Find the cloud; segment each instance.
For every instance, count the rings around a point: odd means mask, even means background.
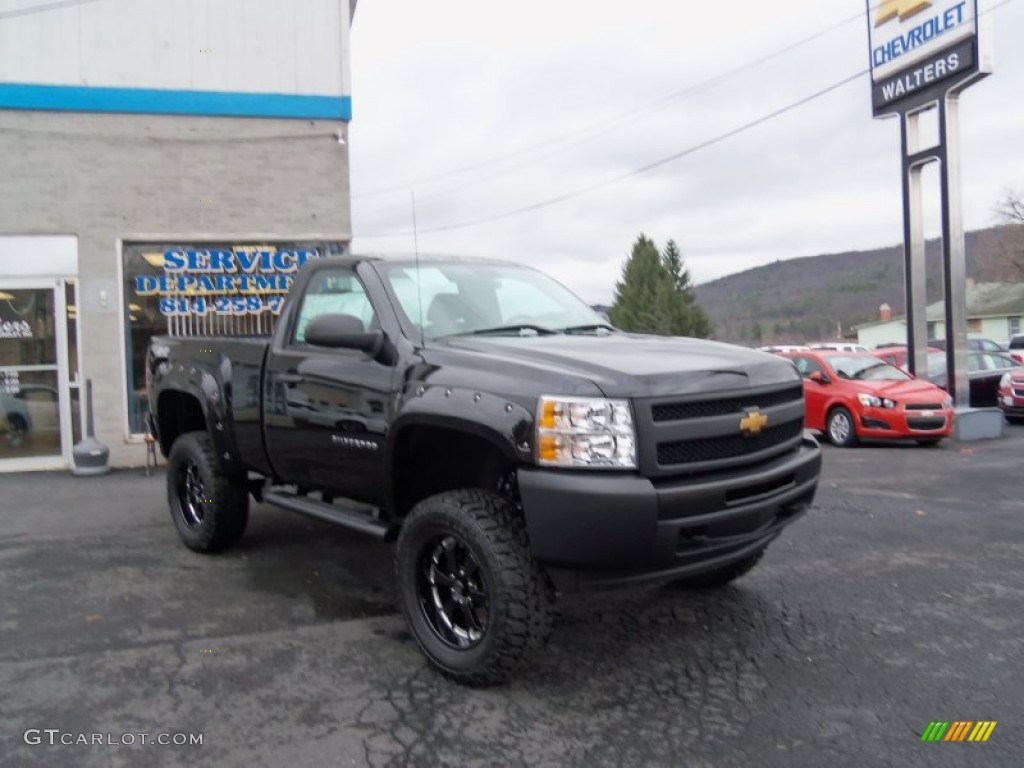
[[[361,5],[353,30],[354,118],[350,134],[356,251],[411,251],[412,236],[379,238],[366,235],[411,231],[410,191],[415,187],[421,250],[509,258],[536,266],[558,277],[590,301],[609,301],[625,255],[640,230],[660,241],[676,238],[698,282],[778,259],[894,244],[902,238],[898,124],[871,120],[867,77],[740,135],[659,168],[544,209],[459,230],[428,235],[430,228],[486,217],[595,185],[728,131],[867,67],[867,46],[864,19],[840,23],[864,12],[862,2],[826,3],[792,0],[782,15],[776,5],[737,0],[724,15],[720,5],[637,0],[627,6],[602,0],[525,1],[509,6],[455,0],[441,4],[398,0]],[[1024,185],[1024,152],[1020,151],[1019,125],[1024,124],[1024,51],[1011,45],[999,50],[996,74],[964,93],[961,124],[964,218],[969,229],[991,224],[991,210],[1004,187]],[[653,107],[655,102],[829,27],[836,27],[815,40],[718,84]],[[1024,29],[1024,2],[996,10],[997,42],[1009,42]],[[502,162],[434,181],[424,179],[504,155]],[[395,185],[388,194],[364,194]]]

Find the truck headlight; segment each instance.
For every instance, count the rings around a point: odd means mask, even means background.
[[[887,398],[882,398],[866,393],[859,393],[858,398],[861,404],[866,407],[872,407],[895,408],[898,404],[894,401]]]
[[[542,396],[538,401],[536,437],[537,460],[540,465],[570,467],[598,467],[616,469],[636,469],[635,429],[629,401],[600,398]]]

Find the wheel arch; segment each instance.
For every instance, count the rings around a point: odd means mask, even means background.
[[[468,420],[419,414],[398,423],[390,438],[387,465],[389,484],[388,512],[396,518],[404,518],[418,501],[444,491],[472,488],[515,494],[517,502],[518,496],[514,484],[514,472],[520,462],[501,435],[482,424]],[[512,487],[504,485],[508,481]]]
[[[195,431],[201,431],[209,435],[218,465],[223,471],[238,471],[237,452],[234,448],[225,421],[222,416],[212,411],[207,399],[200,396],[199,392],[189,389],[173,388],[160,391],[157,401],[155,424],[161,451],[165,457],[169,456],[176,440],[184,434]]]

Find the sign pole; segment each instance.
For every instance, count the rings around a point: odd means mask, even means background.
[[[942,226],[943,286],[945,323],[947,386],[959,409],[969,409],[965,246],[961,200],[958,118],[959,93],[992,72],[989,20],[981,21],[992,9],[984,6],[984,0],[881,0],[866,0],[873,113],[875,117],[899,116],[901,127],[901,141],[904,230],[904,254],[909,372],[920,377],[928,376],[926,263],[922,218],[922,168],[930,162],[939,162]],[[922,113],[938,108],[939,135],[937,145],[922,148],[919,144],[919,120]]]
[[[927,376],[927,344],[928,340],[926,310],[927,302],[925,256],[925,244],[923,232],[922,193],[922,169],[926,162],[914,157],[919,151],[919,111],[900,115],[903,169],[904,257],[907,324],[908,364],[911,375]]]
[[[939,141],[944,150],[941,165],[941,204],[943,227],[943,262],[947,379],[949,390],[958,406],[970,405],[967,365],[967,327],[965,245],[962,217],[962,207],[959,153],[958,94],[952,93],[941,100],[939,106]]]

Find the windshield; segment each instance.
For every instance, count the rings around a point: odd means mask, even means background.
[[[839,378],[854,380],[871,380],[900,381],[912,379],[910,375],[874,356],[828,356],[826,359]]]
[[[378,262],[377,266],[400,306],[404,324],[417,338],[422,330],[425,339],[435,339],[447,336],[492,333],[496,335],[537,335],[569,329],[589,329],[602,330],[609,327],[607,321],[562,285],[540,272],[523,266],[477,262],[445,263],[428,262],[420,266]]]

